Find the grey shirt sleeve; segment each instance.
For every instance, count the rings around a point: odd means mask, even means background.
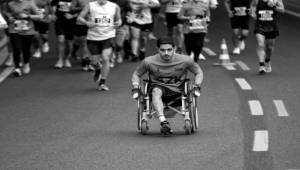
[[[188,70],[192,72],[195,76],[195,84],[197,85],[201,85],[203,80],[203,72],[200,66],[195,62],[191,60],[188,63]]]
[[[140,84],[140,78],[147,72],[148,68],[147,64],[145,60],[144,60],[139,64],[141,65],[138,65],[133,74],[132,77],[131,82],[132,80],[132,85],[135,86],[139,86]]]

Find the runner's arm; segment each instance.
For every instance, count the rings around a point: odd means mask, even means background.
[[[233,13],[231,9],[231,0],[224,0],[224,6],[227,12],[229,17],[231,18],[233,15]]]
[[[140,80],[143,75],[147,72],[148,68],[146,63],[144,59],[138,66],[134,72],[132,76],[132,80],[131,78],[133,88],[139,88],[140,86]]]
[[[122,22],[121,15],[121,11],[119,6],[116,6],[116,12],[114,18],[114,26],[117,27],[121,26]]]
[[[195,83],[194,81],[195,85],[196,85],[200,87],[202,83],[203,79],[203,72],[199,65],[195,62],[193,60],[189,60],[188,65],[189,72],[190,70],[195,76]]]
[[[284,13],[285,12],[285,8],[282,0],[277,0],[274,6],[274,8],[277,12]]]
[[[89,13],[89,5],[86,5],[82,10],[78,16],[77,18],[77,22],[85,25],[88,25],[88,21],[85,19],[86,17]]]

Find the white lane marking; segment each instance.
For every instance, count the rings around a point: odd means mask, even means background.
[[[269,145],[269,140],[268,131],[264,130],[258,130],[254,132],[254,136],[253,151],[258,152],[268,151]]]
[[[0,84],[13,72],[14,68],[15,67],[8,67],[4,69],[4,70],[0,75]]]
[[[252,90],[252,88],[247,81],[243,78],[235,78],[236,82],[240,85],[241,89],[246,90]]]
[[[203,51],[209,55],[212,56],[217,56],[217,54],[209,48],[207,47],[203,47]]]
[[[285,9],[285,12],[289,14],[300,18],[300,14],[296,12],[295,12]]]
[[[251,70],[250,69],[245,63],[239,60],[234,62],[236,63],[236,64],[240,66],[242,70],[247,71]]]
[[[277,110],[278,116],[281,117],[285,117],[289,116],[289,115],[284,104],[282,100],[273,100],[274,103]]]
[[[236,70],[236,68],[232,65],[224,65],[224,67],[228,70]]]
[[[260,101],[256,100],[251,100],[249,101],[248,102],[250,107],[251,113],[251,115],[258,116],[264,115],[263,112],[263,111]]]
[[[300,169],[285,169],[288,170],[300,170]]]

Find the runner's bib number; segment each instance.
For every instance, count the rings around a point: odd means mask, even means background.
[[[14,23],[14,30],[21,31],[26,31],[30,29],[29,22],[26,20],[15,20]]]
[[[190,23],[189,29],[192,30],[202,30],[207,28],[207,22],[206,18],[202,18],[204,19],[194,19],[189,21]]]
[[[62,12],[70,12],[71,2],[67,2],[61,1],[59,2],[59,6],[58,10]]]
[[[273,17],[274,11],[270,10],[262,10],[258,12],[260,16],[259,19],[259,20],[264,21],[272,21],[275,19]]]
[[[113,19],[110,17],[106,15],[98,15],[94,18],[94,22],[99,26],[104,26],[102,27],[108,26],[112,26],[113,24]]]
[[[247,8],[245,7],[235,7],[234,9],[236,17],[237,16],[246,16],[247,14]]]

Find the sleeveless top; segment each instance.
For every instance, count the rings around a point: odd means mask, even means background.
[[[168,13],[179,13],[185,0],[171,0],[166,4],[166,8],[165,12]]]
[[[249,11],[251,0],[231,0],[231,9],[233,12],[234,16],[249,16]]]
[[[258,3],[256,7],[256,17],[257,15],[256,23],[256,27],[263,27],[265,31],[269,32],[272,31],[277,31],[278,29],[277,22],[277,18],[278,16],[277,11],[273,10],[275,9],[267,5],[267,2],[263,2],[263,0],[258,0]]]
[[[104,40],[115,37],[116,33],[116,29],[114,27],[114,19],[116,12],[118,6],[114,3],[107,1],[105,5],[100,5],[97,1],[89,2],[89,6],[90,20],[91,21],[97,24],[97,26],[88,29],[87,41],[88,40],[92,40],[99,41]]]

